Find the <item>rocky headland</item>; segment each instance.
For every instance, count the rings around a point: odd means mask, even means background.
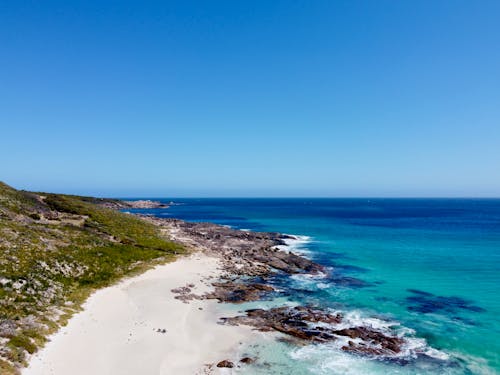
[[[167,208],[170,206],[159,201],[149,200],[121,200],[102,198],[86,198],[91,202],[99,205],[106,208],[117,209],[117,210],[130,208],[135,209],[142,209],[163,208]]]
[[[329,270],[302,255],[286,250],[287,241],[294,240],[294,236],[277,233],[255,232],[238,230],[210,223],[192,223],[174,219],[162,219],[148,216],[143,218],[159,227],[173,240],[187,247],[192,248],[218,258],[222,268],[222,274],[219,280],[208,280],[213,290],[200,296],[193,293],[190,285],[181,286],[171,291],[177,294],[176,298],[185,303],[200,299],[215,299],[222,303],[240,304],[246,302],[278,297],[286,291],[276,289],[270,282],[272,277],[279,274],[287,275],[302,274],[325,276]],[[250,326],[261,332],[273,332],[296,344],[340,342],[342,350],[359,355],[380,358],[388,358],[398,356],[405,344],[405,339],[387,331],[368,326],[354,324],[347,320],[339,313],[335,313],[319,306],[281,306],[268,309],[250,309],[237,316],[222,318],[221,324]],[[225,368],[228,361],[224,360],[216,366]]]

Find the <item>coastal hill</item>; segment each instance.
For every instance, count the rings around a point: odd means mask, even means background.
[[[176,254],[185,251],[183,247],[168,240],[160,231],[158,227],[135,216],[117,211],[116,208],[133,207],[133,202],[56,194],[20,191],[0,182],[0,374],[17,374],[26,363],[28,357],[43,345],[47,336],[64,324],[71,315],[79,310],[81,305],[93,290],[111,284],[126,275],[137,273],[153,265],[173,260]]]

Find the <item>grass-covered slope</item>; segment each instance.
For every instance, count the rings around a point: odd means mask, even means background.
[[[162,237],[157,227],[134,216],[106,208],[98,204],[105,201],[66,195],[18,191],[0,182],[0,374],[16,374],[21,366],[26,364],[27,355],[36,351],[44,342],[47,335],[55,330],[73,314],[93,290],[110,284],[127,274],[139,271],[150,265],[171,260],[175,253],[183,252],[182,248]]]

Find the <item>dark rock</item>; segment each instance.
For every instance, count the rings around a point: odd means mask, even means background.
[[[228,360],[224,360],[217,363],[217,367],[220,368],[233,368],[234,366],[233,362],[232,362]]]
[[[199,296],[192,293],[191,292],[191,288],[189,288],[194,286],[193,284],[189,284],[188,286],[181,287],[172,289],[171,292],[178,295],[173,298],[180,300],[185,303],[187,303],[192,300],[199,299],[203,298]]]
[[[255,362],[257,360],[254,358],[249,357],[245,357],[241,359],[240,362],[246,364],[251,364]]]
[[[171,292],[177,294],[184,294],[192,292],[190,288],[186,286],[187,287],[181,287],[172,289]]]
[[[238,230],[209,223],[191,223],[173,219],[162,219],[151,217],[142,217],[165,229],[171,238],[191,248],[201,249],[205,253],[216,257],[220,260],[223,271],[219,282],[213,283],[214,291],[201,296],[196,296],[191,293],[192,284],[171,291],[178,294],[177,298],[185,301],[196,298],[216,299],[222,302],[239,303],[266,298],[269,294],[278,292],[274,287],[268,284],[269,280],[275,280],[286,274],[326,274],[327,280],[342,286],[357,287],[372,285],[353,277],[339,276],[337,271],[332,275],[325,267],[297,254],[279,250],[277,246],[287,244],[284,240],[291,237],[277,233],[252,232]],[[243,324],[254,327],[260,331],[270,331],[281,332],[279,339],[297,343],[322,343],[334,341],[341,337],[349,337],[348,344],[341,349],[357,354],[371,356],[393,356],[400,351],[405,340],[387,332],[364,326],[339,327],[340,322],[345,324],[342,315],[307,306],[289,307],[285,306],[268,309],[257,309],[247,310],[244,315],[220,319],[223,323],[235,325]],[[227,367],[232,368],[234,364],[226,360],[218,363],[216,367]],[[462,305],[469,309],[476,307],[455,300],[456,305]],[[414,296],[420,298],[431,298],[421,293]]]
[[[274,288],[268,285],[255,283],[249,284],[241,283],[237,283],[229,281],[224,283],[215,283],[211,284],[216,288],[213,292],[208,293],[204,295],[204,298],[209,299],[217,299],[221,302],[241,303],[249,301],[253,301],[260,300],[265,293],[274,291]]]
[[[232,275],[245,276],[267,276],[279,271],[290,274],[303,273],[309,273],[316,274],[325,271],[324,267],[302,256],[290,252],[276,251],[276,246],[285,244],[283,240],[292,237],[276,233],[242,231],[210,223],[190,223],[175,219],[163,219],[152,217],[142,216],[144,220],[150,221],[159,226],[167,228],[171,232],[175,229],[174,241],[177,237],[181,243],[188,237],[190,247],[202,248],[206,253],[217,256],[221,259],[224,269]]]
[[[278,307],[267,310],[259,309],[246,310],[246,315],[222,319],[226,324],[243,324],[252,326],[261,331],[277,331],[303,341],[323,343],[336,340],[338,336],[344,336],[360,342],[358,344],[350,340],[350,344],[341,349],[367,355],[393,355],[401,351],[404,340],[395,336],[391,336],[370,327],[358,326],[338,330],[334,326],[342,322],[342,317],[339,313],[335,315],[319,310],[304,306],[296,307]]]
[[[121,201],[120,203],[124,205],[125,207],[134,208],[144,209],[159,208],[166,208],[170,207],[166,204],[162,203],[158,201],[146,200],[138,200],[134,201]],[[122,208],[118,206],[114,207],[109,207],[112,208]]]

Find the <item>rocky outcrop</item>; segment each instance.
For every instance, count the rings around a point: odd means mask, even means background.
[[[340,336],[349,338],[348,345],[343,346],[342,350],[359,354],[385,356],[389,356],[399,353],[404,342],[400,337],[392,336],[370,327],[362,326],[356,326],[339,329],[338,327],[341,323],[346,324],[340,314],[333,314],[314,308],[303,306],[295,307],[278,307],[267,310],[261,309],[247,310],[245,315],[222,319],[226,324],[237,325],[242,324],[252,326],[261,331],[276,331],[302,341],[308,342],[323,343],[337,340]]]
[[[187,286],[172,289],[171,291],[172,293],[177,294],[174,298],[179,300],[185,303],[187,303],[190,301],[197,299],[201,299],[202,297],[193,293],[192,292],[192,288],[195,286],[192,284],[185,285]]]
[[[323,328],[313,327],[309,323],[340,323],[343,318],[339,315],[333,315],[314,309],[302,306],[292,307],[278,307],[267,310],[261,309],[257,309],[247,310],[245,315],[227,318],[222,318],[226,324],[237,325],[242,324],[252,326],[261,331],[269,331],[274,330],[304,340],[318,342],[323,342],[333,340],[334,336],[325,332]]]
[[[372,328],[366,327],[353,327],[346,329],[338,330],[334,331],[334,334],[348,337],[352,339],[357,339],[356,342],[350,340],[347,345],[342,347],[342,350],[362,354],[382,356],[387,355],[392,355],[401,352],[401,347],[404,343],[404,340],[398,337],[393,336],[389,336]]]
[[[170,206],[168,205],[158,201],[146,200],[136,200],[134,201],[123,201],[126,205],[126,207],[133,208],[143,209],[158,208],[167,208]]]
[[[217,367],[220,368],[233,368],[234,366],[233,362],[232,362],[228,360],[224,360],[217,363]]]
[[[240,363],[249,364],[251,364],[255,362],[256,360],[255,358],[247,357],[243,357],[245,358],[240,359]]]
[[[189,286],[174,289],[175,297],[186,303],[195,298],[215,299],[222,303],[241,303],[273,297],[280,292],[269,283],[274,274],[326,274],[327,270],[319,264],[298,254],[285,250],[286,240],[294,237],[277,233],[253,232],[237,230],[227,227],[209,223],[191,223],[173,219],[162,219],[151,217],[143,217],[162,228],[170,237],[186,246],[201,250],[210,255],[218,257],[224,272],[220,280],[209,283],[214,287],[213,291],[201,296],[194,295]],[[348,322],[339,314],[333,314],[326,310],[307,306],[283,306],[265,310],[261,309],[247,310],[244,315],[223,318],[221,323],[235,325],[249,325],[260,331],[279,332],[294,343],[323,343],[337,341],[342,350],[360,355],[384,357],[393,356],[400,352],[405,340],[398,337],[367,326],[357,326]],[[332,279],[339,284],[360,287],[362,282],[354,278],[336,279],[333,274]],[[245,358],[242,363],[252,364],[252,358]],[[231,363],[223,360],[216,367],[230,367],[220,365]]]
[[[231,282],[218,283],[211,283],[216,289],[212,292],[203,295],[205,299],[216,299],[220,302],[239,303],[254,301],[262,299],[264,295],[275,290],[273,287],[265,284],[253,283]]]
[[[116,210],[120,210],[130,208],[144,209],[157,208],[168,208],[171,204],[165,204],[161,202],[157,201],[149,200],[123,200],[107,198],[82,197],[82,199],[90,203],[96,204],[102,207],[108,208]]]
[[[151,217],[144,217],[145,220],[151,221],[163,228],[168,232],[171,238],[189,246],[220,258],[224,270],[229,277],[240,276],[256,276],[265,277],[277,272],[283,272],[289,274],[307,273],[314,274],[325,272],[324,267],[302,256],[286,251],[280,250],[278,246],[286,244],[285,240],[295,238],[292,236],[269,232],[254,232],[238,230],[223,226],[210,223],[191,223],[175,219],[162,219]]]

